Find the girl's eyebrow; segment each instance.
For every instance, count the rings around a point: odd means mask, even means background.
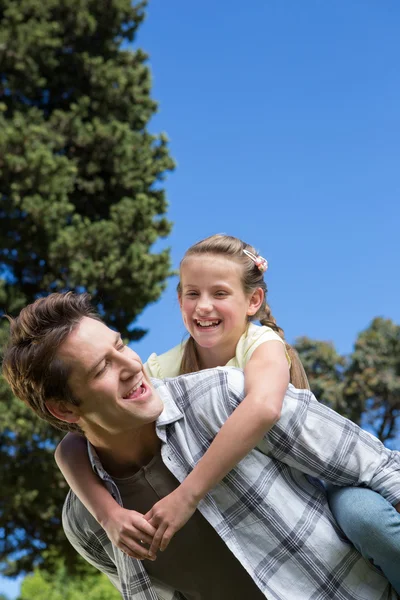
[[[97,362],[90,367],[86,374],[88,377],[92,376],[101,363],[105,360],[106,356],[104,354]],[[114,345],[115,348],[121,340],[121,335],[118,331],[115,336]]]
[[[231,285],[228,283],[223,281],[219,281],[209,287],[212,289],[216,289],[221,288],[232,289]],[[200,287],[196,284],[186,284],[182,286],[182,290],[193,289],[197,289]]]

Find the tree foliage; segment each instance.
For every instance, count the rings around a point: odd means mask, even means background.
[[[49,571],[36,569],[33,574],[29,575],[22,581],[20,593],[18,600],[120,600],[121,596],[104,574],[98,572],[93,567],[89,567],[84,576],[71,576],[65,566],[58,565],[56,570],[49,573]]]
[[[348,404],[360,407],[361,421],[364,426],[375,433],[377,437],[386,443],[391,443],[398,437],[400,422],[400,327],[388,319],[375,318],[369,327],[358,336],[348,369],[346,373],[346,400]]]
[[[0,165],[1,221],[0,244],[1,306],[12,313],[31,300],[52,290],[87,289],[108,321],[127,336],[129,325],[148,303],[158,298],[170,269],[169,252],[150,253],[151,245],[170,231],[170,224],[164,216],[167,207],[164,190],[160,186],[166,171],[173,168],[165,136],[151,135],[145,127],[157,108],[150,96],[151,79],[143,51],[120,50],[122,42],[131,42],[143,16],[143,1],[131,5],[130,0],[0,0],[0,94],[1,102],[0,129]],[[131,329],[129,338],[138,339],[143,332]]]
[[[326,405],[343,414],[347,411],[343,401],[343,374],[346,363],[346,358],[338,354],[332,343],[328,342],[313,340],[307,337],[302,337],[297,339],[295,345],[307,374],[311,388],[316,397],[323,400]]]
[[[0,314],[16,314],[24,305],[52,291],[88,289],[104,319],[131,340],[139,339],[145,332],[133,326],[136,318],[147,304],[158,298],[170,273],[169,250],[153,252],[153,243],[169,234],[171,225],[166,216],[167,204],[162,181],[175,164],[169,154],[166,136],[149,133],[148,123],[158,107],[150,95],[151,79],[145,52],[129,47],[144,16],[145,2],[121,0],[0,0]],[[54,465],[52,451],[60,436],[40,421],[11,395],[4,381],[0,381],[0,457],[2,484],[0,500],[0,563],[4,572],[15,573],[31,569],[37,560],[45,557],[49,565],[58,551],[71,567],[76,555],[64,538],[60,526],[60,511],[66,488]],[[4,319],[0,322],[0,342],[4,341],[8,327]]]
[[[366,330],[360,333],[355,343],[353,354],[347,357],[339,355],[331,343],[317,341],[299,337],[295,345],[309,377],[310,385],[317,398],[347,417],[371,431],[383,442],[392,445],[398,436],[400,423],[400,326],[387,319],[375,318]]]

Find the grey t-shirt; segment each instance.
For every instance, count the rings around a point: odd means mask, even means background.
[[[184,527],[177,532],[164,552],[159,551],[155,561],[142,561],[148,574],[179,591],[189,600],[221,600],[225,598],[232,600],[265,600],[265,596],[206,519],[196,510]],[[177,488],[179,483],[163,463],[159,453],[150,462],[133,476],[125,479],[114,479],[120,491],[124,507],[144,514],[150,510],[154,504]]]

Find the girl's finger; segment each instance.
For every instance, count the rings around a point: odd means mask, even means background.
[[[159,524],[155,521],[157,521],[156,517],[152,516],[148,522],[153,528],[155,532],[154,534],[155,536],[157,529],[158,531]]]
[[[160,525],[155,534],[151,543],[149,552],[153,554],[154,555],[156,555],[165,532],[168,526],[164,525]]]
[[[126,554],[131,557],[139,560],[143,560],[148,558],[148,551],[145,547],[135,543],[131,542],[129,546],[123,543],[119,543],[119,548]]]
[[[150,509],[147,513],[143,515],[143,518],[148,522],[150,521],[153,515],[152,509]]]
[[[148,535],[152,538],[156,532],[156,528],[147,521],[144,516],[139,520],[135,520],[134,525],[137,529],[143,532]]]
[[[139,544],[143,543],[150,546],[153,540],[153,535],[149,535],[135,528],[135,530],[125,532],[123,536],[121,537],[122,541],[125,545],[129,545],[133,541]]]
[[[174,532],[169,529],[167,529],[164,534],[160,544],[160,549],[161,551],[165,551],[169,544],[175,532]]]

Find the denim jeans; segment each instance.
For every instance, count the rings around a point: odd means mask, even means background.
[[[337,522],[345,534],[357,549],[365,558],[370,560],[381,569],[396,591],[400,594],[400,515],[391,504],[379,494],[369,489],[354,487],[341,488],[329,486],[327,490],[330,507]]]

